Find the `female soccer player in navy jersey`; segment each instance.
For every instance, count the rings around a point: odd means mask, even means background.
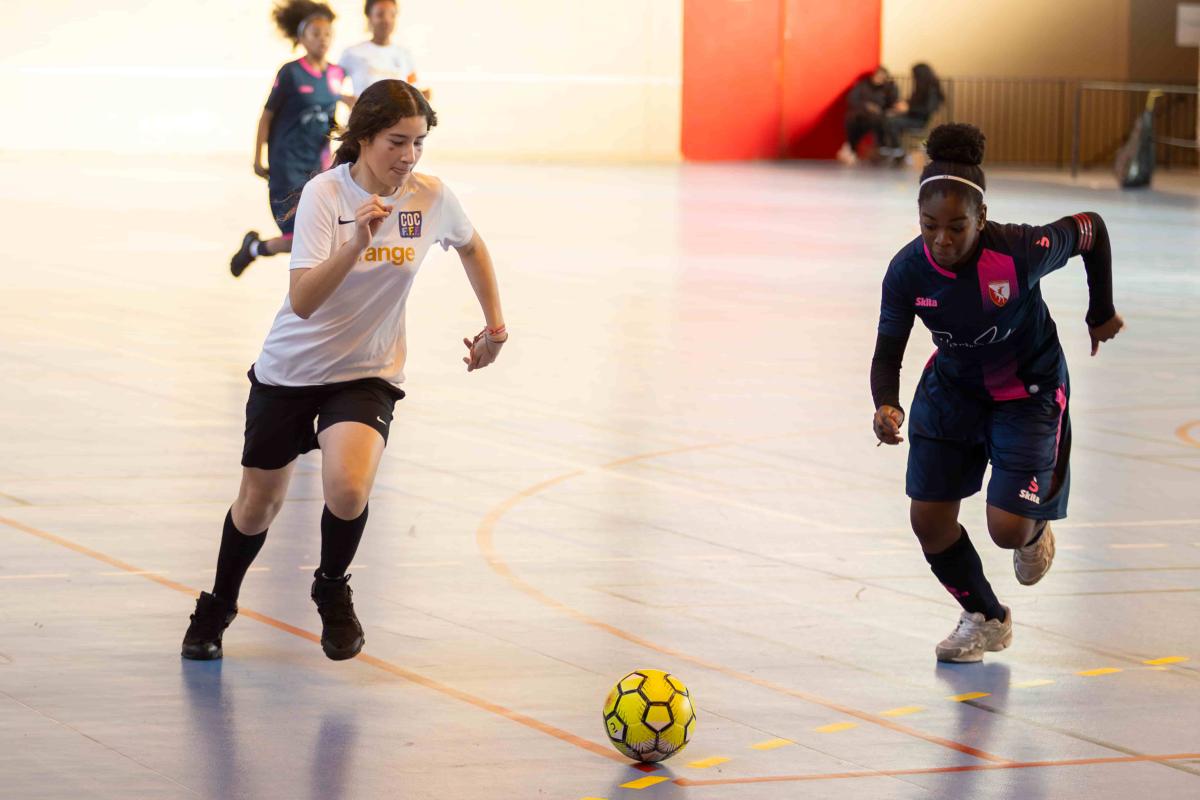
[[[334,116],[344,77],[342,68],[327,61],[332,35],[333,12],[327,5],[309,0],[290,0],[275,7],[273,17],[282,34],[305,49],[305,56],[280,68],[260,119],[254,153],[254,172],[268,180],[270,207],[281,232],[279,237],[261,241],[256,231],[247,232],[238,251],[231,257],[231,273],[238,278],[256,257],[291,252],[295,209],[303,186],[310,177],[329,163],[329,136],[335,125]],[[268,147],[268,166],[263,163],[263,145]]]
[[[450,189],[438,178],[414,172],[436,115],[418,89],[400,80],[383,80],[366,89],[353,108],[332,168],[305,183],[296,213],[289,290],[250,372],[240,490],[224,521],[212,592],[202,592],[181,646],[185,659],[222,658],[222,633],[236,615],[240,586],[285,498],[297,455],[319,447],[325,507],[320,520],[321,554],[310,593],[322,620],[321,644],[328,658],[339,660],[357,655],[365,637],[353,607],[347,573],[367,523],[369,496],[387,440],[395,403],[402,398],[406,349],[406,302],[419,266],[433,245],[456,249],[485,318],[485,328],[465,343],[468,372],[492,364],[507,338],[494,269],[488,250]]]
[[[1017,579],[1027,586],[1037,582],[1048,572],[1056,549],[1049,521],[1066,517],[1071,435],[1068,411],[1069,381],[1056,327],[1041,294],[1039,280],[1081,254],[1091,295],[1086,320],[1095,356],[1100,343],[1112,339],[1125,325],[1112,304],[1111,248],[1105,223],[1097,213],[1085,212],[1042,226],[1000,224],[986,219],[983,134],[971,125],[942,125],[931,133],[926,147],[931,163],[922,171],[918,198],[921,234],[893,257],[884,279],[878,336],[871,371],[875,433],[881,443],[899,444],[905,416],[898,397],[901,360],[916,316],[927,326],[937,347],[920,377],[911,410],[906,492],[911,499],[910,522],[932,571],[963,608],[957,628],[935,648],[940,661],[973,662],[1012,643],[1011,611],[1000,603],[984,575],[978,555],[958,518],[961,500],[979,491],[988,461],[993,466],[987,494],[987,526],[994,543],[1011,550]]]

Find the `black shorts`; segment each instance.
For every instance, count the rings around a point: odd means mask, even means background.
[[[317,434],[336,423],[348,421],[359,422],[378,430],[386,445],[395,403],[406,395],[403,391],[382,378],[369,378],[346,382],[300,387],[273,386],[258,382],[252,366],[248,372],[251,387],[246,407],[245,441],[241,464],[245,467],[273,470],[287,466],[299,455],[319,448]]]

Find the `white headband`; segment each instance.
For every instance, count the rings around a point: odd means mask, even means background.
[[[931,176],[920,183],[919,189],[931,182],[939,180],[951,180],[963,183],[977,190],[981,195],[985,194],[984,189],[977,184],[967,179],[958,176],[946,174]]]
[[[312,21],[317,18],[325,17],[324,13],[320,11],[312,13],[303,19],[299,24],[297,30],[297,38],[302,37],[305,29],[309,24]]]

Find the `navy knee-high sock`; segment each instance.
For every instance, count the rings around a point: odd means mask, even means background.
[[[936,577],[966,611],[982,613],[988,619],[1004,619],[1005,612],[984,575],[981,561],[965,529],[960,525],[961,535],[955,543],[941,553],[932,554],[926,553],[925,557]]]

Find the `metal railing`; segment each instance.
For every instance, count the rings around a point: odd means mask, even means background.
[[[1148,91],[1155,90],[1165,93],[1155,106],[1156,161],[1161,168],[1194,167],[1199,162],[1196,138],[1197,102],[1200,91],[1196,87],[1158,84],[1085,81],[1070,79],[959,77],[941,79],[947,100],[930,121],[931,126],[950,121],[968,122],[981,128],[988,139],[988,164],[1070,168],[1074,174],[1086,166],[1111,165],[1119,148],[1124,144],[1145,104]],[[906,75],[896,80],[902,96],[908,96],[911,80]]]

